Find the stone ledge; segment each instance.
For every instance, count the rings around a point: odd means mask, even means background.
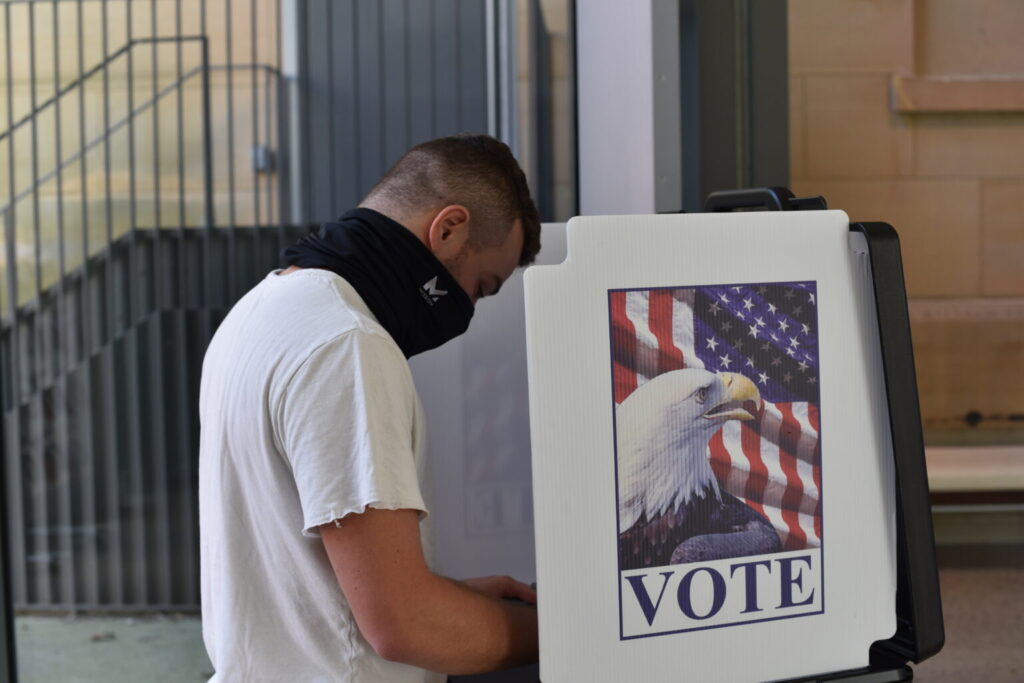
[[[932,492],[961,491],[995,491],[1024,490],[1024,445],[1006,446],[964,447],[926,447],[926,459],[928,470],[929,487]]]
[[[899,113],[981,112],[1024,112],[1024,76],[909,76],[896,74],[891,79],[891,105],[893,110]]]
[[[1024,297],[1009,297],[965,298],[912,298],[908,301],[909,317],[912,322],[1007,322],[1024,321]]]

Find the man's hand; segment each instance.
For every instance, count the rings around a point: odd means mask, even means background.
[[[528,585],[507,576],[487,576],[476,578],[466,579],[462,582],[476,591],[497,599],[514,599],[536,605],[537,600],[536,591]]]
[[[422,551],[416,510],[381,510],[369,508],[362,513],[347,516],[337,525],[330,523],[319,527],[320,535],[342,591],[351,608],[360,632],[381,657],[448,674],[474,674],[537,662],[537,615],[535,606],[518,604],[500,598],[513,596],[533,603],[536,597],[532,589],[506,577],[484,577],[469,584],[438,576],[428,569]]]

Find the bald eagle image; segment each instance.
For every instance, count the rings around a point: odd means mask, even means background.
[[[753,382],[742,374],[729,372],[715,373],[702,369],[690,368],[663,373],[636,389],[618,407],[616,413],[619,502],[619,548],[620,570],[660,566],[776,552],[782,548],[777,534],[766,518],[729,493],[721,491],[707,455],[709,441],[728,420],[750,420],[755,417],[743,405],[750,400],[760,410],[762,398]]]

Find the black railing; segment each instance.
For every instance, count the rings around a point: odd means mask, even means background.
[[[248,13],[251,62],[211,63],[211,45],[231,44],[232,15],[240,3],[226,0],[225,27],[207,31],[207,2],[175,0],[173,27],[160,22],[156,1],[134,0],[115,4],[102,0],[3,3],[7,130],[0,132],[0,152],[6,146],[7,188],[0,205],[6,271],[0,279],[0,367],[3,379],[4,516],[10,551],[13,607],[36,610],[174,610],[198,608],[198,527],[196,497],[198,442],[197,394],[202,355],[220,317],[237,297],[276,264],[279,248],[304,230],[285,228],[274,212],[280,204],[277,174],[254,168],[248,190],[254,198],[251,217],[236,212],[235,89],[251,88],[250,111],[237,111],[252,123],[251,148],[267,151],[284,136],[270,124],[278,122],[282,88],[277,45],[270,45],[270,63],[258,62],[257,5],[281,15],[279,0],[251,0]],[[52,41],[53,90],[36,100],[42,77],[35,61]],[[30,102],[15,120],[14,73],[27,71]],[[174,45],[173,76],[167,78],[158,65],[161,45]],[[76,46],[77,69],[71,81],[62,81],[66,45]],[[91,39],[103,47],[97,63],[85,66],[86,42]],[[184,33],[184,7],[199,15],[199,33]],[[69,18],[77,27],[77,42],[60,33]],[[52,164],[42,169],[41,141],[50,145]],[[214,74],[226,74],[227,91],[213,88]],[[229,151],[220,167],[214,161],[221,140]],[[108,47],[115,32],[126,41],[112,52]],[[102,117],[86,101],[99,94]],[[198,63],[185,65],[185,51],[198,53]],[[66,209],[74,199],[82,203],[79,216]],[[27,40],[28,50],[11,49],[18,37]],[[114,115],[115,101],[127,99],[123,114]],[[77,146],[62,145],[77,127]],[[45,201],[56,205],[48,217],[41,209]],[[216,178],[227,175],[226,197]],[[190,186],[200,187],[198,203],[190,195]],[[147,22],[149,35],[132,35]],[[237,219],[252,219],[248,227],[236,227]],[[185,104],[198,88],[199,102]]]

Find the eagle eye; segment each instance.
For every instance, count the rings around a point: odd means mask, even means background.
[[[706,401],[708,394],[709,388],[706,386],[698,389],[696,393],[696,399],[698,403],[702,404]]]

